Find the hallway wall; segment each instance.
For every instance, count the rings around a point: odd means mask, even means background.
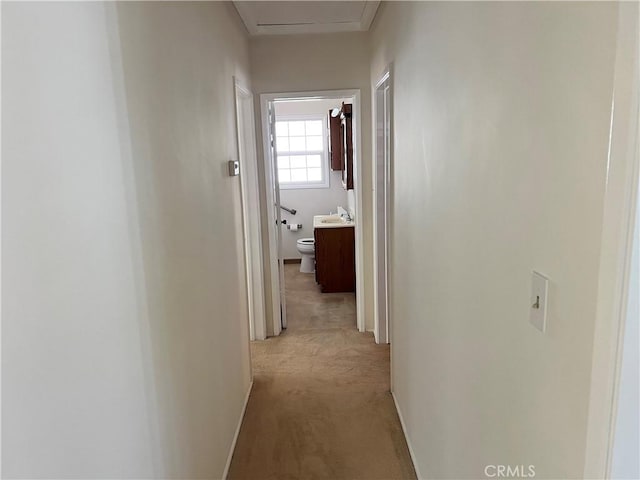
[[[373,330],[373,296],[372,201],[371,132],[371,113],[368,35],[364,32],[321,35],[271,35],[250,38],[250,53],[252,82],[256,96],[256,129],[258,136],[258,158],[260,173],[264,177],[264,157],[259,94],[319,90],[336,90],[357,88],[361,89],[362,159],[363,219],[355,219],[363,222],[364,236],[364,297],[366,329]],[[266,220],[266,198],[262,180],[261,184],[262,214]],[[264,273],[266,289],[270,284],[270,271],[267,263]],[[265,220],[263,226],[263,244],[268,246],[268,236]],[[273,311],[268,294],[267,315]],[[272,318],[267,319],[268,328],[272,328]],[[269,250],[265,249],[264,258],[269,259]]]
[[[2,161],[2,308],[3,478],[221,478],[250,381],[247,310],[243,262],[239,180],[226,175],[226,160],[237,157],[233,75],[248,84],[248,38],[234,7],[227,3],[3,3],[2,8]]]
[[[117,101],[112,78],[106,12],[101,4],[6,3],[2,3],[2,446],[2,478],[50,478],[143,477],[158,468],[152,428],[156,413],[148,409],[143,344],[145,319],[140,316],[142,307],[133,263],[136,252],[132,240],[124,178],[128,172],[120,148]]]
[[[617,5],[613,4],[521,3],[439,3],[383,2],[372,27],[372,81],[376,81],[386,65],[393,61],[394,127],[392,274],[392,386],[406,425],[417,468],[423,478],[480,478],[487,464],[535,466],[536,478],[581,478],[583,471],[601,237],[615,49]],[[536,269],[551,277],[547,332],[542,334],[528,323],[531,271]]]
[[[250,368],[242,218],[239,177],[228,177],[227,160],[238,157],[233,76],[249,87],[248,39],[238,14],[229,2],[120,2],[117,8],[134,166],[153,357],[161,417],[160,422],[167,476],[183,478],[215,478],[222,474],[250,380]]]

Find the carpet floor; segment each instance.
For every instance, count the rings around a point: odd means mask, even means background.
[[[359,333],[356,328],[355,295],[351,293],[321,294],[312,274],[299,273],[299,264],[285,265],[288,328],[279,336],[251,344],[254,383],[228,475],[228,479],[330,479],[339,480],[362,479],[416,479],[406,443],[390,392],[389,346],[375,344],[372,334]]]

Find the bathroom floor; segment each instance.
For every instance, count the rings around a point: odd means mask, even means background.
[[[371,333],[359,333],[356,328],[354,293],[321,294],[312,274],[300,274],[298,264],[284,265],[289,328],[279,336],[260,342],[253,342],[251,346],[254,384],[232,461],[228,479],[415,479],[415,474],[389,389],[390,374],[388,345],[376,345]]]

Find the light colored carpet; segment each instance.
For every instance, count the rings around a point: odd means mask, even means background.
[[[402,430],[389,389],[389,347],[375,344],[372,334],[357,332],[355,317],[355,297],[353,293],[321,294],[312,274],[299,274],[299,265],[285,265],[288,321],[288,329],[278,337],[253,343],[251,347],[254,383],[229,472],[229,479],[416,479]]]

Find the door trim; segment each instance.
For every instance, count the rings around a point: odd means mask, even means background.
[[[269,145],[268,107],[273,101],[309,98],[327,99],[338,98],[352,98],[352,121],[356,131],[354,146],[355,211],[356,222],[355,227],[356,243],[355,247],[356,261],[356,307],[357,327],[360,332],[365,332],[364,303],[364,233],[362,221],[363,199],[363,189],[361,165],[362,159],[362,151],[361,142],[362,134],[361,111],[361,94],[360,89],[346,89],[344,90],[328,90],[293,92],[266,93],[260,95],[261,115],[265,169],[264,184],[267,206],[267,222],[269,234],[269,265],[275,265],[277,260],[276,220],[271,207],[275,202],[274,196],[271,192],[275,181],[273,172],[274,162]],[[281,329],[278,320],[280,315],[279,302],[279,291],[280,287],[272,267],[271,278],[271,297],[273,302],[274,326],[274,335],[280,335]]]
[[[636,2],[623,3],[619,6],[617,46],[611,108],[611,121],[603,220],[597,303],[594,338],[584,471],[583,478],[610,479],[612,453],[621,365],[622,342],[628,305],[629,279],[632,256],[634,224],[640,171],[640,135],[638,131],[640,108],[640,66],[638,58],[640,51],[640,31],[639,6]]]

